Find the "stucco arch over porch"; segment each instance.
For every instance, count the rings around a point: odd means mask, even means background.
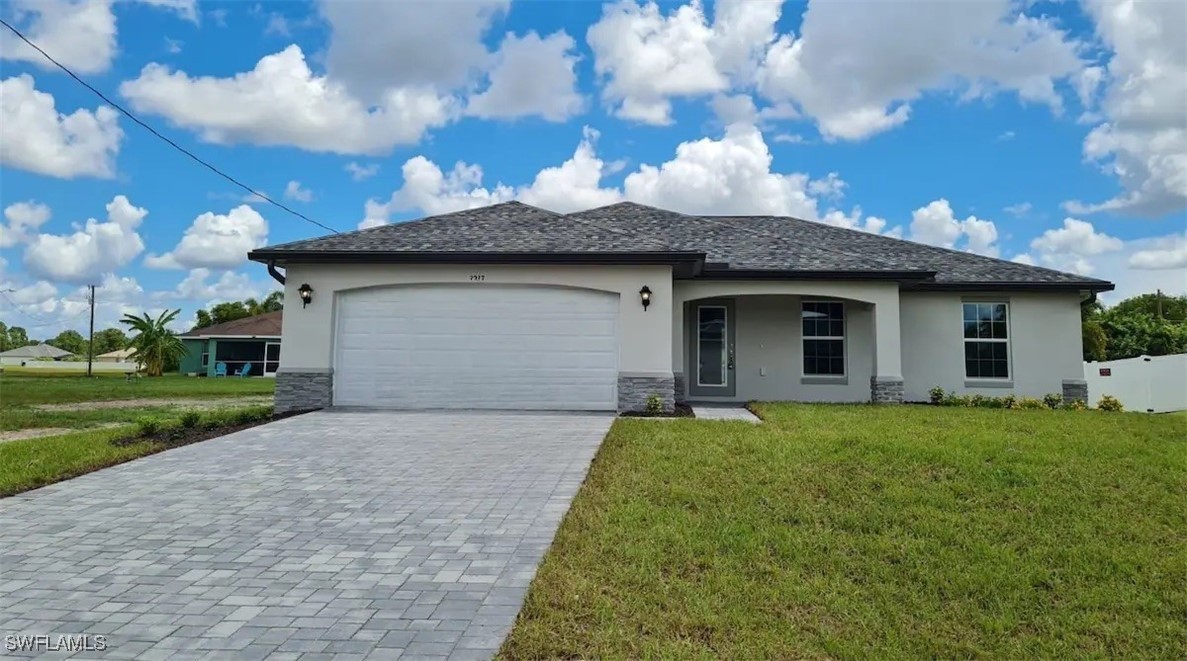
[[[821,383],[816,397],[805,397],[802,389],[776,398],[793,399],[819,399],[823,401],[864,401],[867,396],[874,401],[901,401],[902,376],[899,298],[898,282],[858,281],[767,280],[678,280],[673,284],[672,317],[672,366],[681,392],[689,359],[686,327],[688,304],[704,300],[747,301],[788,299],[785,320],[799,318],[799,302],[806,299],[833,299],[849,303],[847,315],[853,320],[851,345],[847,347],[847,354],[855,368],[846,375],[870,380],[868,384],[858,383],[851,378],[844,381],[845,390]],[[772,393],[769,386],[762,389],[742,388],[736,396],[747,400],[747,393]],[[755,323],[754,315],[740,314],[738,324]],[[788,332],[786,342],[798,344],[798,336]],[[812,379],[801,379],[797,373],[795,384],[809,384]],[[739,374],[739,380],[756,376]]]

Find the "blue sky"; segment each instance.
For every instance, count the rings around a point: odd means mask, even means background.
[[[818,2],[616,3],[574,2],[206,2],[199,0],[10,0],[0,4],[0,15],[97,88],[181,145],[270,196],[340,231],[516,198],[562,212],[628,199],[691,213],[785,214],[1106,278],[1119,284],[1113,299],[1159,288],[1181,294],[1187,287],[1187,4],[1170,2]],[[0,205],[3,209],[0,320],[43,338],[87,323],[81,285],[99,284],[99,326],[111,324],[124,312],[182,307],[184,328],[196,309],[216,301],[266,295],[274,286],[261,266],[244,261],[251,247],[325,234],[323,230],[250,196],[169,148],[7,34],[0,36]]]

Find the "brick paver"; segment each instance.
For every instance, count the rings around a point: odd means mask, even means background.
[[[84,653],[87,658],[203,659],[326,658],[490,658],[510,629],[529,583],[612,420],[610,416],[495,413],[359,412],[316,412],[163,453],[0,501],[0,636],[81,633],[107,636],[108,651]]]

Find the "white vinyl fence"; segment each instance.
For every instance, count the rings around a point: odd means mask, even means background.
[[[1159,413],[1187,410],[1187,353],[1165,356],[1146,356],[1112,361],[1084,363],[1085,375],[1092,405],[1105,393],[1119,399],[1127,411]]]
[[[22,370],[42,370],[46,372],[69,373],[74,372],[85,374],[87,369],[87,363],[83,361],[41,361],[26,359],[22,367],[20,361],[12,362],[5,362],[0,364],[0,368],[18,368]],[[133,362],[104,362],[94,361],[92,372],[122,372],[135,371],[138,366]]]

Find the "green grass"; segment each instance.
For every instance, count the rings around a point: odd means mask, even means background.
[[[0,443],[0,498],[67,479],[154,453],[168,448],[168,444],[147,441],[118,445],[114,442],[141,436],[142,429],[136,424],[126,424],[118,427]],[[200,414],[197,427],[209,429],[260,421],[270,417],[272,406],[247,406],[206,411]],[[173,410],[171,415],[155,416],[161,430],[181,428],[179,411]]]
[[[113,441],[130,438],[137,434],[136,426],[129,426],[57,436],[0,443],[0,496],[6,496],[60,481],[156,452],[165,448],[164,444],[147,442],[116,446]]]
[[[177,375],[141,378],[131,382],[126,381],[123,375],[103,375],[91,378],[83,376],[47,376],[43,374],[13,373],[7,368],[0,375],[0,410],[26,405],[135,399],[204,398],[273,394],[275,379],[268,378],[200,378]]]
[[[1182,418],[1088,412],[768,404],[758,406],[767,423],[617,420],[531,586],[523,611],[501,653],[504,658],[1096,658],[1180,659],[1187,648],[1187,446]]]

